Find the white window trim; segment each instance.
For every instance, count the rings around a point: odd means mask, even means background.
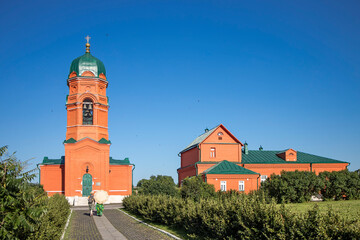
[[[225,185],[227,185],[226,181],[220,181],[220,190],[222,191],[226,191],[227,186]]]
[[[245,191],[245,181],[239,181],[239,190],[239,191],[243,192],[241,191]],[[240,187],[240,186],[242,186],[242,190]]]
[[[267,175],[261,175],[260,178],[261,183],[262,182],[266,181],[267,177],[268,179]]]

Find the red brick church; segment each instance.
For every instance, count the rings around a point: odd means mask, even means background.
[[[76,204],[89,195],[91,191],[104,190],[110,194],[109,202],[121,202],[124,197],[132,193],[132,173],[134,165],[130,163],[128,158],[121,160],[117,160],[110,157],[110,147],[111,143],[109,139],[108,125],[109,98],[106,94],[106,90],[109,84],[106,75],[105,67],[102,61],[101,61],[90,54],[90,45],[88,41],[85,54],[72,61],[67,81],[69,89],[69,94],[66,98],[67,120],[67,124],[66,139],[63,143],[65,148],[65,155],[57,159],[50,159],[46,156],[39,165],[40,173],[40,181],[48,195],[52,195],[56,193],[64,194],[68,199],[70,203]]]
[[[248,192],[258,189],[262,181],[264,181],[272,174],[280,174],[282,170],[289,171],[311,171],[317,173],[324,171],[338,171],[346,169],[349,163],[341,161],[297,151],[291,148],[283,150],[265,150],[261,147],[257,150],[249,150],[247,143],[243,144],[227,129],[221,124],[211,129],[207,129],[184,149],[179,154],[181,157],[181,167],[177,170],[179,185],[185,177],[201,175],[206,182],[214,185],[216,190],[220,190],[224,191],[232,189],[233,190]]]

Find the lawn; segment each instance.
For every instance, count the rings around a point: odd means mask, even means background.
[[[332,209],[336,212],[340,213],[341,215],[346,216],[350,218],[355,218],[359,219],[360,213],[360,200],[349,200],[345,201],[328,201],[318,202],[298,203],[286,204],[285,206],[289,208],[292,212],[296,212],[301,214],[306,212],[311,209],[316,205],[318,205],[320,210],[320,211],[324,213],[330,209]]]

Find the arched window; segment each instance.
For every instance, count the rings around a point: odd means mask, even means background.
[[[93,102],[89,99],[85,99],[83,103],[83,125],[92,125],[93,123]]]

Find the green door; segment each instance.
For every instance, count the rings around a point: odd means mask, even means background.
[[[92,176],[89,174],[85,174],[83,175],[82,186],[82,196],[89,196],[92,190]]]

